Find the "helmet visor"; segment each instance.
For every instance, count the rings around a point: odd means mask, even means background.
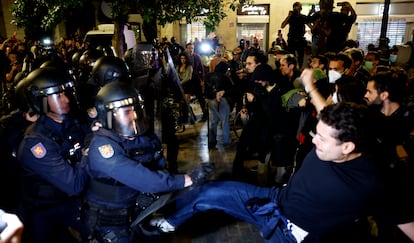
[[[58,115],[68,115],[72,110],[72,114],[76,110],[77,104],[77,97],[73,82],[69,82],[62,85],[57,86],[48,88],[41,91],[42,93],[46,95],[47,102],[43,105],[49,107],[43,107],[43,111],[50,111]]]
[[[123,136],[134,136],[139,135],[143,133],[147,130],[147,125],[143,111],[137,106],[132,105],[130,106],[125,106],[113,109],[113,129],[119,134]]]

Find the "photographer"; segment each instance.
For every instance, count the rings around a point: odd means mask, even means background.
[[[281,25],[282,30],[289,23],[289,28],[287,44],[287,50],[292,54],[296,55],[298,59],[298,66],[301,67],[303,62],[305,46],[306,46],[306,41],[304,36],[305,32],[305,24],[309,26],[310,20],[308,16],[301,14],[302,4],[296,1],[293,5],[293,10],[290,10],[288,15]]]
[[[21,241],[21,236],[23,229],[23,225],[19,218],[14,214],[5,213],[4,211],[0,209],[0,243],[20,243]]]
[[[352,26],[356,22],[357,15],[351,4],[348,2],[338,2],[336,6],[341,6],[340,12],[333,12],[330,25],[330,32],[327,38],[327,51],[331,51],[337,53],[343,50],[347,39]]]

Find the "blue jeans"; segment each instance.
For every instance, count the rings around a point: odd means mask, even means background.
[[[254,214],[249,206],[252,199],[276,201],[279,193],[279,189],[274,187],[260,187],[245,183],[229,181],[217,181],[215,182],[208,182],[192,189],[177,198],[176,203],[177,211],[165,219],[172,225],[176,227],[180,225],[197,213],[212,210],[219,210],[231,216],[256,226],[261,230],[267,227],[271,216],[266,216]],[[278,230],[273,234],[264,240],[267,242],[287,242],[283,231]]]
[[[218,102],[214,99],[208,101],[209,115],[209,138],[211,144],[217,144],[217,136],[218,124],[220,120],[222,123],[222,136],[224,144],[231,144],[230,129],[229,120],[230,112],[230,108],[226,98],[222,97],[221,102]]]

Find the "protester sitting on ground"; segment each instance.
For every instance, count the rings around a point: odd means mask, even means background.
[[[210,182],[196,188],[177,198],[176,205],[177,211],[163,218],[156,218],[150,221],[151,225],[155,226],[163,232],[171,232],[197,213],[212,210],[218,210],[257,226],[260,230],[266,242],[290,242],[315,241],[336,242],[347,239],[351,242],[356,242],[349,239],[357,232],[348,228],[370,213],[381,200],[381,183],[377,174],[374,162],[364,153],[371,136],[369,126],[371,121],[366,108],[350,103],[340,103],[334,105],[330,105],[321,110],[317,127],[317,132],[313,140],[315,147],[306,157],[302,167],[289,181],[287,185],[279,188],[273,187],[260,187],[245,183],[228,181]],[[342,235],[335,229],[347,229]]]

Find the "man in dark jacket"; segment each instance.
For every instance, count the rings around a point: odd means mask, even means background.
[[[251,76],[252,88],[246,94],[247,103],[246,108],[241,110],[242,113],[248,113],[250,118],[248,122],[244,127],[238,143],[237,150],[233,164],[233,173],[236,179],[243,178],[243,161],[253,155],[262,163],[268,162],[271,154],[273,160],[283,160],[283,150],[278,145],[282,144],[283,135],[286,126],[284,123],[286,119],[284,119],[285,113],[281,104],[281,91],[276,83],[274,70],[267,64],[263,63],[256,66]]]

